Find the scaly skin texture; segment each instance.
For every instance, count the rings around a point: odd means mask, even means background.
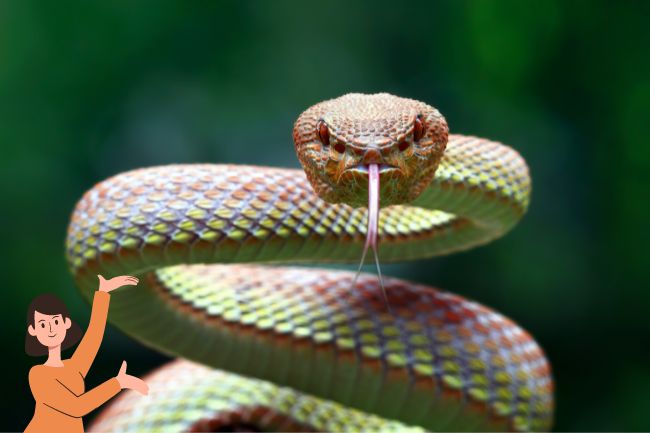
[[[406,203],[413,201],[431,182],[447,144],[448,128],[445,120],[438,110],[421,102],[383,93],[374,95],[350,94],[314,105],[299,116],[294,127],[293,136],[297,155],[313,188],[322,199],[331,203],[345,203],[352,206],[365,206],[367,198],[367,175],[357,166],[374,162],[396,168],[382,173],[382,186],[381,197],[383,205]],[[324,144],[318,134],[320,121],[328,129],[329,140]],[[420,120],[422,127],[422,136],[415,140],[414,133],[416,117]]]
[[[291,267],[271,267],[245,263],[346,262],[359,260],[366,230],[366,209],[326,202],[315,194],[303,170],[227,165],[175,165],[130,171],[106,180],[86,193],[73,212],[67,240],[67,258],[76,281],[86,298],[92,297],[97,273],[141,275],[141,285],[113,293],[110,320],[130,335],[158,350],[230,372],[212,370],[181,361],[149,376],[153,385],[149,398],[121,397],[92,427],[103,431],[145,428],[156,430],[210,429],[255,425],[266,428],[329,430],[383,430],[421,427],[430,430],[547,430],[551,425],[553,407],[551,371],[542,351],[528,333],[496,312],[461,297],[390,277],[384,280],[392,314],[387,312],[376,276],[362,274],[353,288],[351,272]],[[505,234],[527,209],[531,182],[525,162],[514,150],[496,142],[451,134],[433,179],[412,202],[381,208],[378,227],[379,255],[382,262],[430,257],[470,248]]]

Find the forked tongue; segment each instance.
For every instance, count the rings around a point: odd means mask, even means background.
[[[369,247],[372,248],[380,285],[386,304],[387,309],[390,313],[390,308],[383,281],[379,264],[377,249],[377,234],[379,206],[379,193],[380,187],[379,168],[377,164],[369,164],[368,169],[368,210],[367,233],[361,260],[359,266],[352,283],[352,287],[355,287]]]

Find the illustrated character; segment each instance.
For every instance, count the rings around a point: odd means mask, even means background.
[[[27,331],[25,343],[25,352],[31,356],[48,356],[47,361],[31,368],[29,374],[29,384],[36,404],[34,415],[26,429],[25,433],[52,432],[82,433],[84,429],[82,417],[106,402],[123,389],[132,389],[144,395],[148,394],[148,386],[144,381],[126,373],[126,361],[123,362],[117,375],[94,388],[86,392],[84,381],[99,349],[103,336],[107,318],[110,300],[110,292],[120,287],[128,285],[134,286],[138,284],[138,279],[131,276],[120,276],[107,280],[99,274],[99,287],[94,296],[89,326],[83,337],[80,327],[72,321],[64,303],[53,294],[44,294],[37,297],[30,304],[27,315]],[[61,351],[70,348],[82,339],[71,357],[67,359],[61,359]]]

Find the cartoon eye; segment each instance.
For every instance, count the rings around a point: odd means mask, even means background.
[[[41,328],[45,328],[45,323],[41,323]]]
[[[424,133],[424,124],[421,118],[421,115],[418,115],[415,120],[414,122],[413,137],[414,141],[418,141],[419,140],[423,137]]]
[[[324,121],[320,120],[317,125],[317,131],[318,137],[322,144],[329,147],[330,141],[329,131],[328,127]]]
[[[55,319],[54,322],[55,325],[58,325],[58,319]]]

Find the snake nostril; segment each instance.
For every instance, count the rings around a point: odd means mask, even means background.
[[[404,151],[410,146],[410,143],[408,141],[404,140],[400,142],[399,141],[398,147],[399,151],[403,152]]]
[[[346,147],[344,143],[340,142],[337,141],[333,146],[336,151],[340,153],[344,153],[346,149]]]

